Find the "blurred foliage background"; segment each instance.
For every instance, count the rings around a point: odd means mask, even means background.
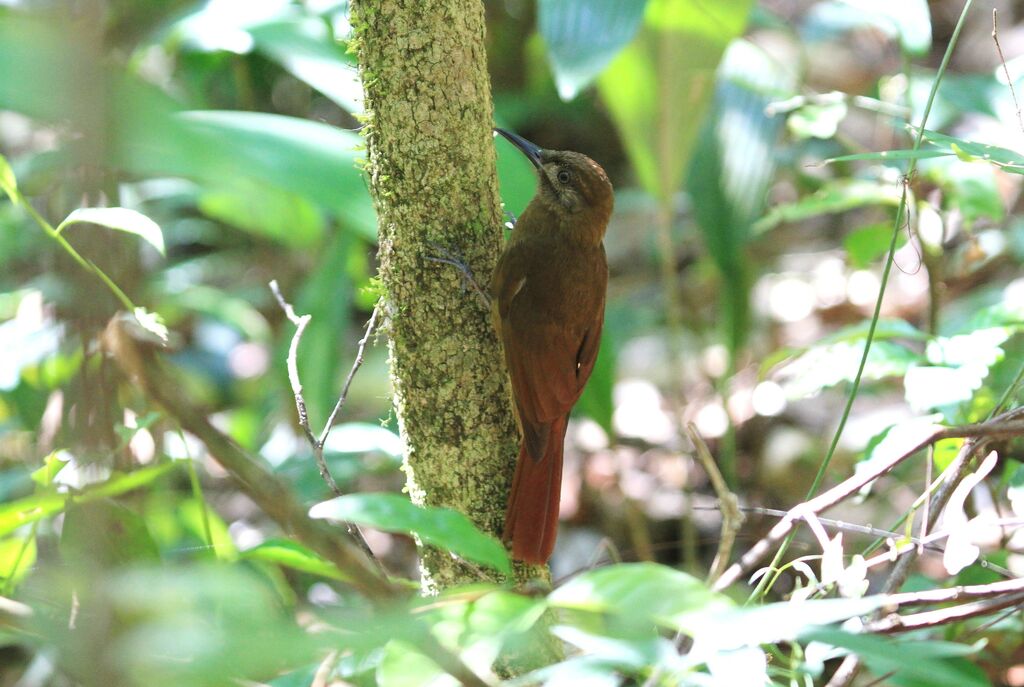
[[[244,448],[260,455],[310,505],[330,497],[297,426],[283,359],[294,330],[266,288],[276,278],[298,312],[312,315],[298,360],[314,428],[332,409],[375,301],[375,220],[360,162],[360,84],[347,42],[346,3],[335,0],[7,0],[0,3],[0,154],[0,186],[12,200],[0,203],[0,595],[28,604],[42,619],[27,633],[12,621],[0,627],[0,685],[220,684],[242,677],[280,686],[310,684],[326,649],[336,648],[330,674],[357,684],[426,684],[438,671],[410,648],[414,633],[429,625],[488,658],[539,614],[531,600],[496,591],[475,620],[435,610],[410,630],[407,616],[369,616],[364,601],[333,584],[340,572],[290,541],[239,491],[200,445],[120,379],[97,343],[108,318],[127,303],[159,316],[168,327],[179,386]],[[606,242],[612,274],[600,361],[570,427],[559,543],[552,564],[556,582],[608,560],[653,561],[701,575],[714,551],[719,524],[716,500],[681,428],[693,422],[745,504],[786,508],[804,499],[841,420],[845,421],[826,479],[834,483],[871,458],[891,430],[920,420],[962,425],[1019,403],[1024,344],[1024,225],[1018,217],[1024,127],[1009,84],[1024,85],[1024,4],[998,1],[1004,67],[991,37],[993,3],[979,3],[969,15],[932,109],[916,173],[908,179],[909,150],[963,2],[916,0],[490,0],[485,3],[496,122],[548,148],[582,150],[606,167],[616,188],[616,211]],[[332,472],[345,492],[401,491],[401,446],[390,407],[384,344],[371,347],[325,450]],[[1024,540],[990,520],[1023,514],[1020,444],[1000,445],[1003,462],[969,508],[982,557],[951,577],[938,556],[924,555],[913,588],[992,580],[993,566],[1020,577]],[[592,653],[602,632],[636,652],[606,664],[562,663],[566,684],[618,684],[616,675],[648,676],[664,657],[664,636],[590,627],[579,621],[561,639]],[[936,670],[962,670],[944,684],[1024,684],[1020,613],[985,629],[989,644],[968,662],[954,653],[930,657]],[[886,527],[911,510],[925,476],[921,459],[901,467],[835,518]],[[535,189],[531,167],[510,146],[498,141],[500,191],[508,213],[520,213]],[[409,535],[369,529],[369,544],[392,574],[416,579],[415,548]],[[801,652],[785,651],[770,670],[778,684],[822,674]],[[847,421],[844,411],[883,279],[888,280],[862,382]],[[679,593],[689,584],[658,568],[633,569],[638,584]],[[772,599],[817,582],[795,568],[774,582]],[[750,514],[738,550],[774,524],[770,516]],[[943,469],[961,445],[949,440],[928,457]],[[821,556],[810,537],[797,540],[789,555]],[[661,613],[656,595],[623,611]],[[849,534],[849,552],[867,549],[874,537]],[[894,225],[903,183],[910,194],[904,221]],[[116,207],[135,212],[77,214],[76,209]],[[702,674],[699,661],[664,675]],[[791,637],[750,637],[747,648]]]

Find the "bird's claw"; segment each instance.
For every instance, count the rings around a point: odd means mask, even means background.
[[[462,289],[464,293],[468,288],[472,288],[481,299],[487,308],[490,309],[490,299],[486,292],[482,289],[476,280],[471,269],[459,256],[446,247],[433,243],[429,243],[430,247],[438,253],[438,255],[430,256],[425,256],[428,261],[450,265],[456,268],[460,272]]]

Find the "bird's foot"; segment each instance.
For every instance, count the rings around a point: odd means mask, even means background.
[[[517,221],[517,217],[511,212],[507,210],[504,210],[503,213],[506,219],[505,226],[508,229],[513,230]]]
[[[480,298],[487,309],[491,308],[491,300],[489,296],[476,280],[472,271],[462,258],[447,248],[438,244],[430,243],[431,248],[439,254],[425,257],[430,261],[450,265],[459,270],[462,280],[462,287],[464,292],[469,288],[473,289]]]

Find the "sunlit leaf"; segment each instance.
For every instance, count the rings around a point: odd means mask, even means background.
[[[461,683],[445,672],[433,661],[407,642],[400,640],[393,640],[387,644],[376,673],[377,686],[382,687],[456,687]]]
[[[594,612],[627,615],[631,618],[646,618],[653,622],[677,629],[694,629],[699,619],[731,607],[732,603],[725,597],[713,592],[701,581],[683,572],[652,563],[630,563],[611,566],[587,572],[575,577],[549,594],[548,601],[554,606]]]
[[[386,531],[416,534],[424,543],[446,549],[473,562],[485,564],[507,574],[512,570],[504,547],[493,537],[480,532],[466,516],[451,509],[415,506],[405,497],[397,494],[380,492],[352,494],[342,496],[317,504],[310,509],[310,517],[331,519],[365,525]]]
[[[897,184],[857,179],[840,179],[829,182],[818,191],[795,202],[774,207],[754,224],[753,232],[763,232],[785,222],[796,222],[821,215],[842,212],[861,207],[877,205],[896,207],[902,195]]]
[[[362,88],[356,67],[346,59],[344,47],[335,42],[328,32],[325,22],[310,18],[300,20],[287,20],[261,24],[249,27],[248,31],[254,40],[256,49],[280,64],[295,76],[319,91],[350,113],[357,114],[362,112]]]
[[[847,649],[861,657],[870,670],[876,674],[886,676],[886,683],[931,687],[991,687],[982,671],[960,661],[947,660],[971,655],[978,651],[977,647],[932,639],[922,640],[908,640],[865,634],[854,634],[835,629],[818,628],[804,633],[803,638]],[[912,682],[902,681],[906,677],[917,678]],[[888,676],[895,671],[896,675]]]
[[[907,160],[935,158],[953,156],[952,151],[923,148],[918,150],[907,149],[903,150],[891,150],[875,152],[850,154],[834,157],[823,160],[822,164],[830,164],[839,162],[860,161],[874,161],[881,162],[897,160]]]
[[[813,347],[790,362],[778,372],[780,382],[790,398],[802,398],[815,395],[824,389],[843,382],[851,382],[856,376],[864,348],[863,341],[845,341]],[[876,340],[870,349],[863,374],[863,380],[876,380],[904,375],[914,365],[921,361],[921,355],[904,346],[888,341]]]
[[[694,3],[689,0],[649,0],[638,38],[622,50],[600,77],[599,89],[624,144],[628,156],[642,187],[660,200],[670,198],[681,186],[705,114],[714,91],[716,68],[729,42],[743,32],[753,0],[737,0],[727,3]]]
[[[831,37],[835,34],[865,27],[876,28],[897,39],[905,51],[912,55],[925,55],[928,51],[932,42],[930,13],[926,0],[901,0],[894,2],[883,0],[831,0],[815,4],[808,13],[802,32],[806,40],[812,40]]]
[[[0,154],[0,191],[2,191],[9,197],[12,202],[17,202],[18,195],[16,179],[13,171],[5,157]]]
[[[646,4],[645,0],[539,0],[537,4],[537,26],[544,39],[560,96],[564,100],[570,100],[600,74],[623,46],[631,40],[639,28]]]
[[[894,229],[892,225],[883,223],[869,225],[855,230],[846,235],[843,242],[850,265],[857,269],[863,269],[876,259],[887,253],[891,244]],[[906,241],[906,233],[901,231],[897,239],[897,247],[902,246]]]
[[[810,138],[829,139],[835,136],[839,125],[848,113],[847,103],[841,101],[819,105],[810,104],[800,108],[792,113],[787,120],[787,126],[796,139]]]
[[[241,558],[277,564],[297,570],[319,576],[337,580],[347,579],[334,565],[326,561],[309,549],[299,543],[286,539],[274,538],[241,552]]]
[[[106,208],[84,208],[76,209],[64,219],[56,229],[58,233],[71,225],[84,223],[97,225],[135,235],[140,237],[154,247],[162,255],[166,254],[162,231],[157,223],[143,214],[131,209],[118,207]]]
[[[24,578],[36,563],[37,547],[35,536],[18,537],[16,536],[0,540],[0,589],[13,590]]]
[[[267,184],[251,183],[235,180],[229,187],[215,188],[200,194],[197,204],[203,214],[231,226],[296,247],[309,247],[321,239],[326,230],[326,222],[319,208],[302,195],[280,190]]]
[[[47,455],[43,462],[43,466],[39,468],[31,473],[31,480],[41,487],[47,487],[51,485],[54,479],[68,463],[65,455],[58,451],[54,451]]]
[[[968,141],[944,134],[929,130],[925,130],[923,139],[941,149],[949,150],[963,160],[970,161],[988,161],[1004,171],[1019,174],[1024,174],[1024,156],[1014,151],[996,146]],[[916,132],[916,128],[910,127],[912,132]]]

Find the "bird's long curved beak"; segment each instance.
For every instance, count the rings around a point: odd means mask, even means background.
[[[508,140],[520,150],[532,163],[536,168],[540,169],[543,163],[541,158],[542,150],[540,147],[525,139],[504,129],[498,128],[493,128],[494,132],[498,133]]]

